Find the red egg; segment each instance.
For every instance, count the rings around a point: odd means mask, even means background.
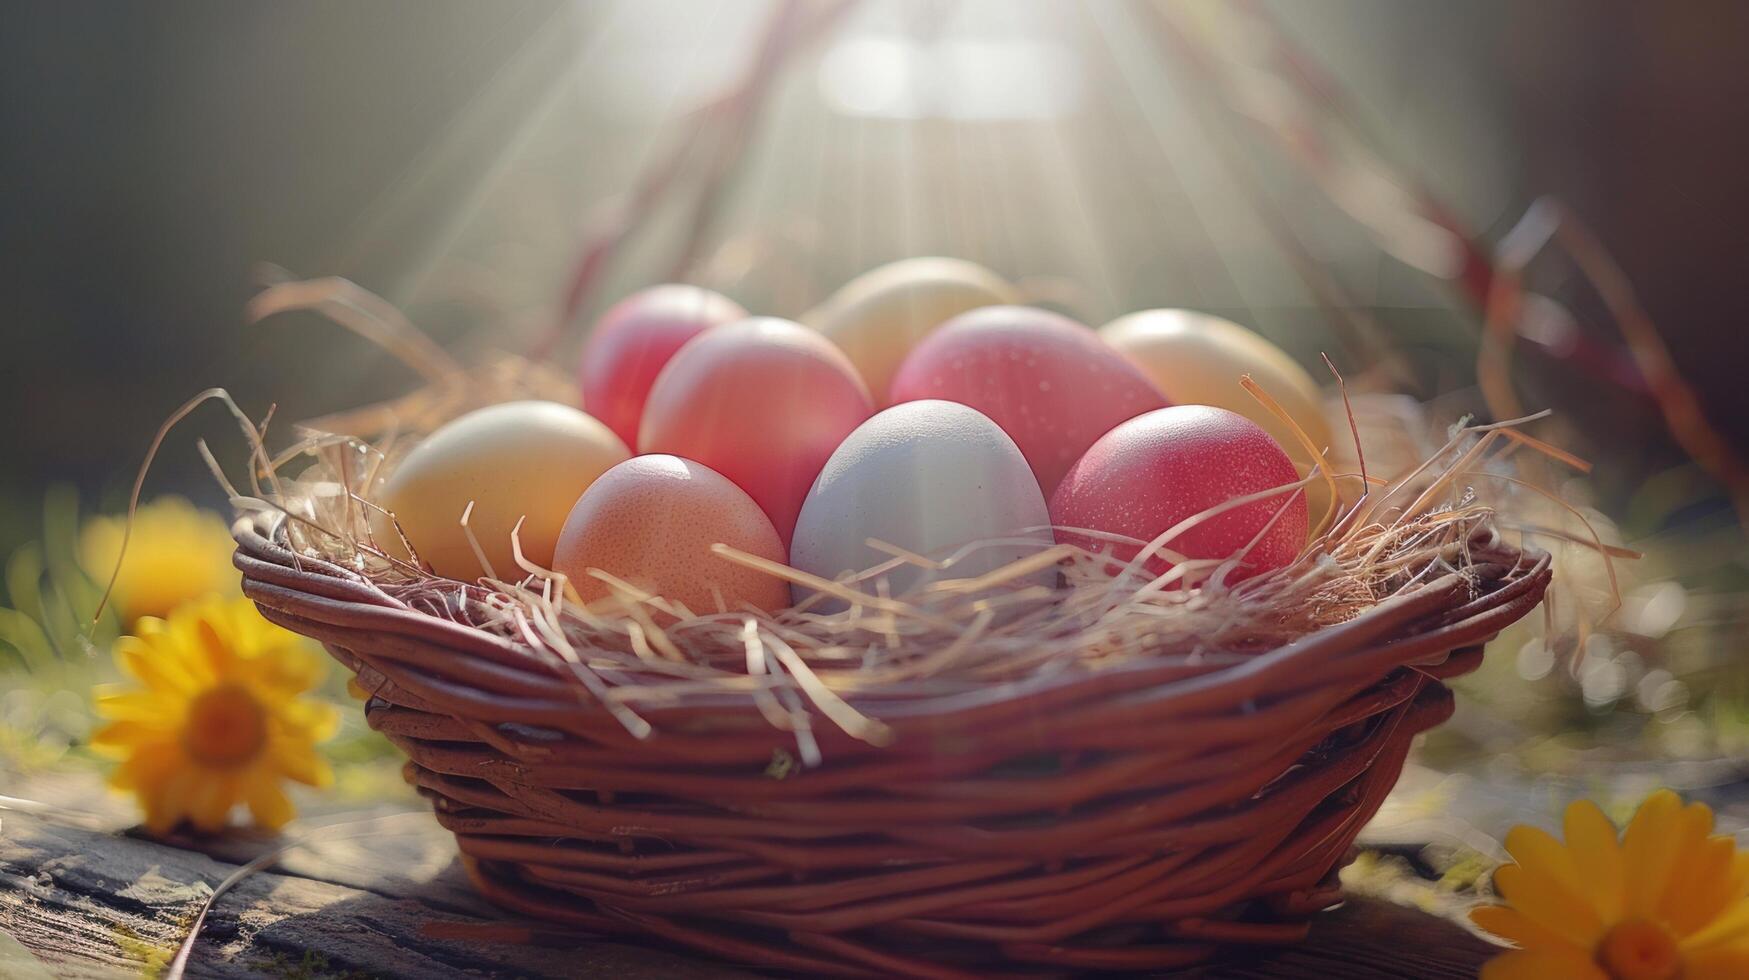
[[[1261,427],[1234,412],[1206,406],[1186,405],[1154,411],[1122,423],[1100,438],[1065,476],[1048,505],[1058,540],[1093,550],[1109,549],[1119,560],[1130,561],[1142,550],[1138,546],[1112,543],[1064,528],[1098,530],[1149,542],[1181,522],[1229,500],[1297,482],[1300,478],[1291,460]],[[1165,543],[1165,548],[1192,559],[1224,559],[1238,554],[1262,534],[1227,580],[1234,581],[1287,565],[1299,554],[1309,529],[1305,494],[1296,490],[1240,505],[1204,520]],[[1155,575],[1168,571],[1173,564],[1156,554],[1146,565]]]
[[[709,327],[747,318],[747,312],[735,302],[715,292],[695,286],[668,284],[644,289],[621,300],[599,318],[584,348],[580,369],[584,410],[610,427],[629,446],[635,445],[646,397],[655,378],[674,353],[689,340]]]
[[[774,318],[753,318],[708,329],[678,350],[650,388],[637,443],[643,453],[667,453],[699,462],[729,478],[757,502],[771,520],[787,549],[800,507],[818,473],[839,443],[874,411],[869,392],[847,357],[821,334],[790,321]]]
[[[995,421],[1018,445],[1047,496],[1094,441],[1120,422],[1170,404],[1143,375],[1084,326],[1060,315],[1033,308],[1007,306],[978,309],[956,316],[924,338],[902,363],[891,385],[890,400],[895,403],[924,399],[944,399],[971,406]]]

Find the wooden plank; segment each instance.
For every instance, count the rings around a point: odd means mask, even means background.
[[[651,949],[577,938],[560,948],[431,936],[433,926],[483,927],[496,920],[470,893],[453,861],[436,868],[427,856],[380,880],[382,856],[444,851],[448,841],[438,830],[417,826],[349,845],[357,863],[341,868],[332,857],[290,856],[285,867],[255,875],[219,901],[192,962],[193,977],[421,978],[452,975],[727,978],[747,976],[731,967]],[[208,890],[237,865],[181,847],[100,830],[71,827],[39,815],[6,814],[0,838],[0,926],[64,977],[85,978],[137,975],[142,965],[167,959]],[[1366,980],[1471,977],[1493,948],[1443,919],[1373,899],[1360,899],[1318,920],[1311,942],[1205,968],[1200,976],[1247,980],[1343,976]],[[248,842],[232,841],[225,846],[242,849]]]
[[[1449,921],[1414,909],[1371,898],[1358,898],[1318,919],[1307,942],[1259,957],[1234,961],[1205,970],[1203,976],[1228,980],[1474,980],[1481,964],[1501,950]]]
[[[598,976],[716,980],[747,976],[729,967],[651,949],[583,940],[565,949],[431,937],[430,927],[458,923],[478,925],[491,921],[409,895],[366,890],[276,871],[253,875],[220,900],[191,962],[190,977],[423,978],[464,974],[479,976]],[[6,814],[0,834],[0,927],[65,978],[138,976],[142,966],[168,959],[209,890],[236,866],[180,847],[115,834],[59,825],[38,816]]]

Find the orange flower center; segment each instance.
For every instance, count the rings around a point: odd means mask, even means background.
[[[1671,980],[1679,975],[1681,966],[1678,949],[1672,936],[1659,924],[1642,919],[1630,919],[1613,926],[1604,936],[1596,951],[1596,962],[1615,980]]]
[[[182,739],[184,750],[193,761],[210,768],[223,769],[239,768],[256,758],[264,747],[267,739],[266,716],[256,699],[241,685],[223,684],[201,693],[190,704]]]

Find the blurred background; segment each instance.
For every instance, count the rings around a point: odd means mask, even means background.
[[[0,43],[0,555],[10,555],[6,602],[38,619],[79,604],[49,566],[84,514],[118,511],[157,426],[194,392],[223,385],[249,413],[297,420],[402,394],[418,379],[390,357],[312,314],[246,320],[247,300],[273,277],[344,276],[383,296],[464,360],[490,350],[543,354],[568,370],[594,313],[630,289],[680,276],[719,288],[753,310],[795,317],[859,271],[906,255],[949,254],[981,261],[1091,325],[1132,309],[1185,305],[1254,327],[1311,367],[1324,352],[1359,391],[1402,393],[1424,408],[1430,430],[1493,407],[1477,379],[1490,300],[1527,291],[1503,316],[1505,392],[1527,411],[1554,409],[1536,433],[1597,464],[1593,476],[1556,487],[1611,543],[1646,555],[1617,569],[1619,610],[1593,550],[1573,549],[1575,598],[1503,639],[1459,716],[1425,751],[1430,764],[1535,773],[1692,761],[1692,783],[1729,786],[1749,737],[1749,673],[1738,639],[1749,616],[1749,554],[1739,516],[1749,444],[1749,180],[1749,5],[1719,2],[1346,0],[1210,3],[751,0],[187,2],[124,5],[8,3]],[[243,458],[234,423],[212,408],[177,430],[151,474],[147,495],[179,494],[219,511],[225,502],[193,447],[204,435],[224,462]],[[671,158],[709,176],[709,186],[665,184],[571,313],[566,292],[584,245],[639,209],[638,187]],[[1589,231],[1535,251],[1558,213]]]

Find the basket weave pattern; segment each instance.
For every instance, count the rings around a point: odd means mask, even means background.
[[[638,740],[559,670],[506,638],[414,610],[351,571],[291,554],[271,520],[251,517],[234,526],[245,590],[269,619],[320,641],[371,690],[367,719],[408,754],[407,776],[432,802],[481,891],[506,909],[598,933],[657,937],[749,964],[810,974],[960,976],[1109,969],[1165,969],[1198,962],[1230,943],[1288,942],[1304,936],[1310,915],[1339,901],[1334,872],[1399,775],[1413,735],[1446,719],[1453,703],[1441,680],[1477,667],[1485,641],[1537,605],[1550,580],[1549,556],[1478,543],[1471,566],[1384,601],[1358,617],[1235,664],[1149,657],[1099,671],[1063,669],[966,695],[868,698],[854,706],[891,727],[892,743],[876,748],[823,723],[814,730],[825,762],[808,770],[792,764],[793,736],[774,728],[747,699],[677,690],[671,704],[644,712],[658,734]]]

